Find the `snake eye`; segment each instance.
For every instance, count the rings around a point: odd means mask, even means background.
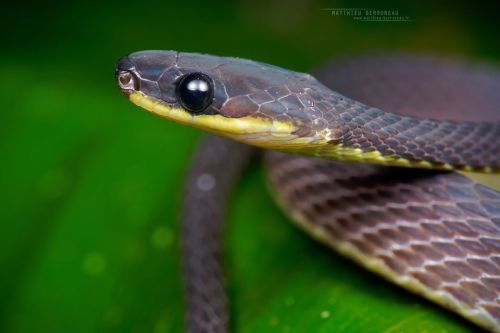
[[[213,86],[212,81],[206,74],[200,73],[192,73],[183,76],[178,80],[176,90],[177,98],[182,107],[191,112],[196,113],[201,112],[209,106],[213,98]]]
[[[131,72],[127,71],[123,71],[118,73],[117,78],[118,83],[121,89],[126,90],[137,90],[137,80],[136,78]]]

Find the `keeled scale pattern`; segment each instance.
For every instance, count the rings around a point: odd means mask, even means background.
[[[487,328],[500,331],[500,193],[473,182],[467,178],[455,173],[444,173],[427,170],[416,170],[338,163],[320,159],[302,158],[279,153],[267,154],[266,164],[272,188],[286,211],[309,232],[345,254],[359,260],[364,265],[381,273],[391,280],[428,297],[459,312],[468,318]]]

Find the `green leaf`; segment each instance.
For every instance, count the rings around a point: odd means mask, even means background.
[[[116,1],[102,4],[60,2],[54,6],[11,4],[19,13],[2,19],[6,48],[0,54],[2,85],[0,92],[0,332],[18,333],[31,332],[179,332],[182,328],[182,286],[179,269],[178,219],[183,178],[190,153],[201,133],[152,116],[132,105],[118,92],[113,79],[114,64],[123,54],[142,49],[175,49],[244,57],[304,71],[334,56],[375,49],[413,49],[497,59],[495,11],[481,8],[484,19],[470,14],[470,7],[461,4],[424,6],[417,9],[386,2],[378,4],[406,12],[416,20],[407,24],[366,24],[332,16],[320,8],[333,6],[328,2],[261,2],[241,1],[216,7],[213,2],[163,1],[130,4]],[[360,268],[321,245],[292,225],[268,196],[258,162],[249,171],[234,194],[228,218],[226,257],[233,330],[240,332],[474,332],[478,329],[452,314]]]

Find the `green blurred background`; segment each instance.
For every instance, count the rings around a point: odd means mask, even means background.
[[[177,229],[182,182],[191,150],[202,133],[153,117],[129,103],[115,88],[114,67],[116,60],[129,52],[146,49],[170,49],[249,58],[304,72],[330,58],[373,50],[407,50],[450,55],[455,57],[499,61],[498,16],[493,1],[488,4],[460,4],[456,2],[416,6],[389,1],[360,3],[337,1],[258,1],[242,0],[231,2],[206,1],[68,2],[3,4],[0,15],[2,50],[0,57],[2,84],[0,91],[0,332],[179,332],[182,327],[182,303]],[[471,332],[477,329],[455,316],[372,275],[332,253],[292,226],[272,202],[265,189],[257,163],[245,176],[232,201],[226,247],[226,257],[233,316],[232,327],[240,332]],[[348,17],[334,17],[322,7],[362,7],[397,10],[413,20],[405,23],[357,22]]]

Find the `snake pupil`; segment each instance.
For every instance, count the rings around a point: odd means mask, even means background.
[[[213,89],[212,80],[206,75],[202,73],[191,73],[181,77],[177,84],[176,92],[177,98],[182,107],[191,112],[196,113],[201,112],[209,106],[213,98]]]

